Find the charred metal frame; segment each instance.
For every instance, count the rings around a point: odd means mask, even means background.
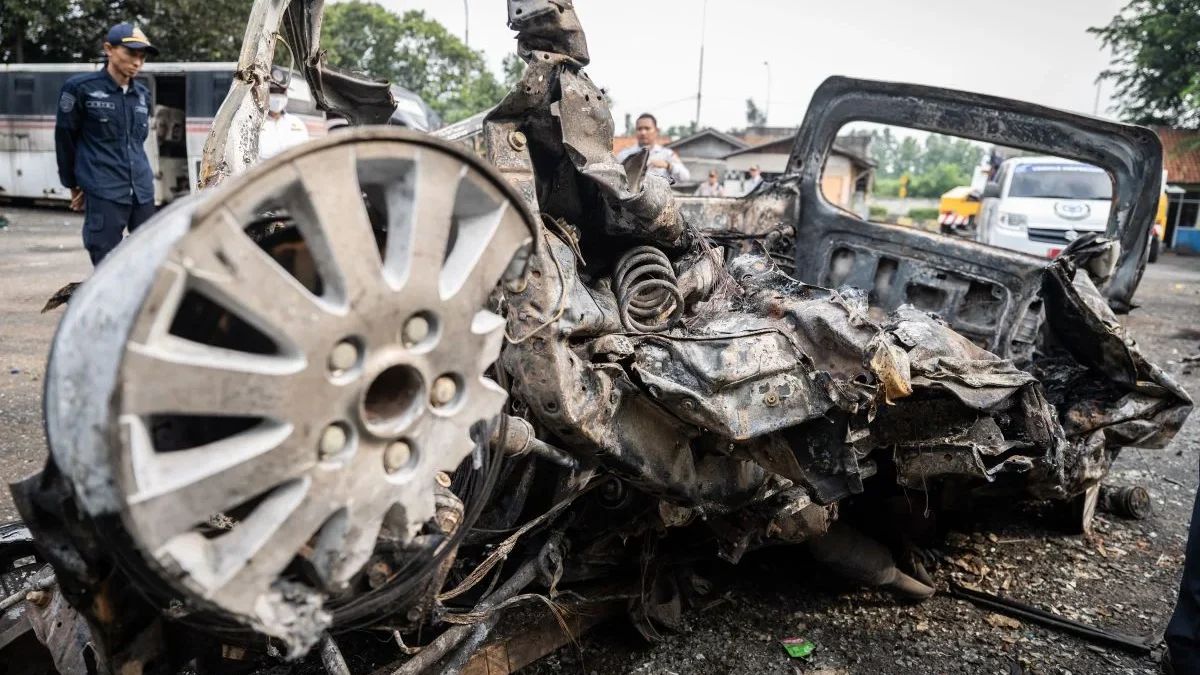
[[[557,597],[565,587],[632,574],[638,593],[619,592],[639,630],[650,637],[679,618],[681,581],[668,570],[673,549],[709,541],[712,554],[733,562],[759,545],[812,542],[813,554],[853,578],[917,600],[934,593],[926,572],[858,530],[907,489],[972,491],[1063,500],[1092,496],[1122,446],[1163,447],[1191,411],[1191,398],[1131,344],[1112,310],[1129,310],[1141,269],[1162,152],[1150,132],[991,97],[917,86],[831,78],[816,92],[783,178],[742,200],[677,198],[665,180],[645,173],[645,153],[619,164],[611,152],[613,125],[603,91],[583,72],[590,55],[571,0],[509,0],[509,19],[527,67],[522,80],[496,108],[438,133],[486,158],[490,169],[439,142],[380,130],[356,131],[300,149],[248,173],[265,107],[265,78],[281,25],[321,106],[362,125],[383,120],[391,103],[386,84],[327,67],[318,48],[322,0],[259,0],[251,13],[237,78],[205,148],[201,194],[170,207],[118,248],[69,306],[47,368],[46,415],[52,456],[44,472],[13,487],[18,505],[60,581],[45,610],[70,619],[69,632],[43,638],[76,646],[90,636],[99,662],[116,671],[170,672],[192,656],[208,672],[220,671],[223,655],[252,653],[247,671],[320,645],[332,672],[345,670],[333,633],[367,625],[392,631],[404,653],[416,627],[449,627],[396,672],[460,669],[508,605]],[[384,142],[410,163],[418,149],[440,149],[496,183],[495,208],[521,214],[525,226],[509,261],[486,264],[499,282],[479,289],[507,339],[489,375],[509,399],[495,424],[471,427],[474,448],[459,468],[394,499],[412,512],[397,521],[409,535],[427,525],[449,542],[433,559],[425,548],[404,551],[426,565],[410,579],[378,553],[405,539],[356,531],[342,551],[318,539],[302,545],[329,558],[309,561],[317,576],[340,559],[333,581],[301,593],[286,580],[270,602],[249,604],[187,585],[189,572],[143,542],[121,488],[131,481],[127,430],[114,422],[129,401],[175,400],[171,386],[130,365],[127,348],[167,321],[161,269],[184,269],[211,285],[238,279],[238,264],[263,263],[273,234],[306,229],[295,214],[242,222],[265,208],[249,187],[290,185],[288,214],[321,197],[325,215],[372,213],[409,192],[344,180],[332,196],[319,181],[303,182],[309,151],[347,159]],[[835,208],[820,194],[820,172],[837,131],[851,120],[890,123],[1047,152],[1096,164],[1115,176],[1117,197],[1107,237],[1084,237],[1051,263],[909,229],[868,223]],[[373,251],[405,251],[396,218],[317,232],[316,267],[341,250],[339,271],[357,276]],[[363,317],[376,339],[404,335],[418,307],[405,305]],[[324,347],[292,350],[305,364],[337,363]],[[224,208],[242,229],[203,239]],[[221,399],[250,400],[272,393],[253,387],[219,391]],[[383,597],[370,591],[400,577],[406,593]],[[457,242],[463,221],[455,214],[437,233]],[[255,297],[249,305],[275,317],[291,313]],[[425,253],[426,275],[455,256]],[[135,291],[112,294],[103,283],[117,276]],[[341,393],[306,403],[318,417]],[[76,649],[59,669],[73,675],[83,654]],[[84,343],[118,356],[97,360]],[[466,334],[438,336],[467,345]],[[341,294],[351,306],[366,296]]]

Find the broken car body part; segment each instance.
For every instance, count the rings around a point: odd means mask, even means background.
[[[169,649],[297,659],[321,644],[335,671],[334,649],[363,628],[378,628],[422,650],[396,664],[399,673],[463,664],[506,606],[625,578],[639,580],[629,614],[644,636],[676,622],[681,602],[671,551],[711,541],[710,554],[732,562],[767,544],[812,542],[817,556],[855,578],[919,600],[933,588],[895,565],[896,551],[854,532],[855,513],[920,490],[935,504],[951,493],[1069,501],[1094,496],[1121,447],[1164,447],[1191,411],[1191,400],[1163,371],[1144,359],[1115,316],[1131,305],[1157,190],[1161,147],[1149,131],[1016,102],[927,87],[832,78],[817,90],[783,177],[741,200],[677,198],[666,180],[615,161],[612,121],[603,91],[586,76],[587,45],[570,0],[509,0],[509,17],[527,67],[521,80],[496,108],[430,136],[366,127],[315,141],[248,169],[261,113],[256,97],[281,25],[320,106],[361,126],[388,104],[386,86],[326,67],[319,46],[321,1],[259,0],[253,10],[236,82],[213,126],[201,174],[209,189],[175,204],[133,235],[74,294],[55,337],[46,375],[45,415],[50,454],[45,471],[14,486],[15,501],[103,658],[113,670],[165,663]],[[820,193],[821,166],[838,129],[853,119],[892,123],[1089,161],[1111,172],[1117,195],[1107,238],[1071,248],[1052,263],[958,239],[864,221],[829,204]],[[1099,257],[1115,255],[1102,278],[1092,279]]]

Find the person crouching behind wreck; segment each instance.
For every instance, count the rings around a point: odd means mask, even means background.
[[[658,143],[658,130],[656,117],[648,113],[644,113],[636,119],[636,136],[638,145],[627,148],[618,155],[617,160],[622,163],[637,152],[646,149],[649,153],[647,174],[660,176],[677,183],[686,182],[690,179],[690,173],[675,151],[666,148]]]
[[[135,80],[148,56],[159,53],[142,31],[126,22],[110,28],[103,45],[106,61],[103,69],[68,78],[60,91],[55,131],[57,165],[61,183],[71,191],[71,209],[85,212],[82,239],[93,265],[97,265],[121,242],[125,229],[131,233],[155,213],[155,201],[153,171],[144,147],[149,127],[149,113],[153,103],[149,88]]]

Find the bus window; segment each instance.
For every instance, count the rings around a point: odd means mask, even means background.
[[[211,72],[190,72],[186,74],[187,84],[187,90],[186,113],[188,117],[206,117],[204,111],[206,104],[211,98]]]
[[[213,77],[211,104],[211,112],[206,117],[214,117],[228,95],[233,82],[233,74],[216,73]]]
[[[0,115],[7,115],[12,114],[9,101],[9,96],[10,76],[6,73],[0,73]]]
[[[38,113],[36,103],[36,77],[32,75],[13,75],[13,89],[12,114],[19,115],[33,115]]]
[[[41,73],[39,77],[39,85],[40,91],[38,97],[39,101],[37,114],[53,116],[57,114],[57,104],[62,87],[72,74],[69,73]]]
[[[187,90],[186,113],[189,118],[211,118],[215,116],[228,93],[233,81],[233,72],[196,71],[187,73]]]

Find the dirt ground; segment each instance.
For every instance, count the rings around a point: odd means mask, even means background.
[[[1154,657],[1137,658],[1032,625],[1009,622],[948,595],[949,580],[971,583],[1110,630],[1158,639],[1167,623],[1176,592],[1192,501],[1197,485],[1197,452],[1200,448],[1200,414],[1195,414],[1166,451],[1126,450],[1119,459],[1109,482],[1120,485],[1140,485],[1152,492],[1155,514],[1138,523],[1100,514],[1093,539],[1067,535],[1050,525],[1044,508],[1020,508],[962,529],[940,551],[939,596],[921,605],[904,605],[882,594],[847,587],[807,563],[797,549],[781,549],[747,557],[729,576],[715,600],[686,614],[682,628],[647,647],[619,620],[590,634],[577,646],[564,648],[528,670],[533,673],[635,674],[806,673],[817,675],[963,673],[1032,673],[1068,675],[1090,673],[1157,673]],[[91,267],[80,241],[80,217],[65,210],[0,208],[10,222],[0,232],[0,476],[11,481],[39,469],[45,452],[41,407],[42,380],[49,343],[63,310],[39,313],[47,298],[66,283],[85,279]],[[1148,269],[1136,300],[1143,305],[1125,319],[1148,356],[1179,380],[1193,396],[1200,394],[1200,362],[1186,360],[1200,354],[1200,259],[1167,255]],[[791,637],[805,637],[818,647],[810,659],[789,659],[777,640]],[[7,490],[0,490],[0,522],[16,518]]]

